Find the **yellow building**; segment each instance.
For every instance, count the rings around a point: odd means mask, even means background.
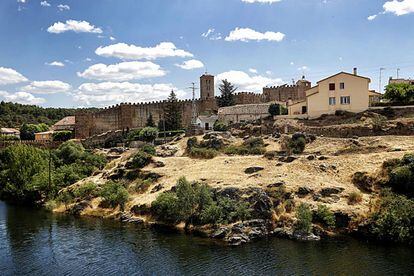
[[[288,109],[289,115],[307,114],[309,118],[317,118],[324,114],[333,114],[338,110],[356,113],[366,111],[369,107],[369,99],[370,91],[369,89],[370,79],[365,77],[359,76],[356,69],[354,69],[354,74],[343,72],[333,75],[318,82],[317,85],[306,91],[306,99],[303,101],[289,104]]]
[[[35,141],[52,141],[53,139],[53,131],[47,131],[45,132],[35,133]]]

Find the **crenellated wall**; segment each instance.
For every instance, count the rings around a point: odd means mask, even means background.
[[[82,110],[76,114],[75,136],[80,139],[84,139],[91,136],[114,130],[124,130],[144,127],[151,113],[156,125],[162,119],[167,101],[156,101],[147,103],[124,103],[104,108],[104,109],[97,112],[89,112]],[[305,91],[311,87],[310,82],[303,79],[297,82],[296,85],[286,85],[275,87],[269,87],[263,88],[263,93],[259,94],[250,92],[243,92],[235,94],[235,101],[237,105],[254,104],[261,104],[275,101],[286,102],[290,99],[295,100],[305,99]],[[212,97],[207,86],[214,85],[214,77],[209,75],[204,75],[200,77],[202,85],[204,80],[204,92],[203,97],[195,101],[196,110],[196,114],[217,113],[218,109],[217,102],[217,97]],[[182,114],[182,123],[185,127],[191,125],[192,115],[192,100],[179,100]],[[212,93],[214,95],[214,87]]]

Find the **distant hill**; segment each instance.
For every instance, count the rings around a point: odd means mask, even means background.
[[[33,105],[26,105],[14,103],[6,102],[1,101],[0,106],[0,127],[6,127],[19,128],[22,124],[27,123],[35,124],[44,123],[51,125],[55,123],[61,119],[67,116],[74,116],[77,109],[69,108],[45,108]]]

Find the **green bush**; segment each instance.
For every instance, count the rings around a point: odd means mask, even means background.
[[[147,144],[143,145],[140,149],[141,151],[146,153],[152,156],[155,156],[156,155],[156,151],[154,146],[149,144]]]
[[[314,221],[318,223],[320,223],[327,227],[331,228],[335,227],[335,216],[331,210],[325,205],[318,205],[318,207],[313,217]]]
[[[139,133],[139,140],[147,142],[154,142],[154,141],[158,136],[158,129],[153,127],[144,127]]]
[[[264,142],[262,138],[253,137],[246,140],[241,144],[243,145],[231,145],[226,148],[225,148],[224,152],[229,155],[261,155],[266,153]]]
[[[172,192],[166,192],[161,194],[157,197],[157,198],[151,205],[151,209],[156,216],[162,221],[169,222],[178,222],[180,219],[180,208],[176,194]]]
[[[291,137],[286,136],[282,137],[281,142],[281,149],[289,154],[300,154],[304,152],[306,145],[306,138],[303,136],[295,135]]]
[[[114,208],[119,205],[123,211],[125,205],[127,202],[129,198],[129,196],[128,192],[122,184],[118,182],[109,181],[104,185],[103,186],[101,190],[100,195],[103,199],[104,202]]]
[[[414,166],[403,165],[392,170],[390,174],[390,178],[389,182],[390,186],[394,188],[395,190],[404,194],[408,194],[412,195],[414,192],[414,175],[413,171]]]
[[[288,113],[288,112],[287,108],[279,104],[276,104],[274,103],[270,105],[268,110],[269,114],[273,116],[282,115],[287,115]]]
[[[64,204],[66,209],[70,203],[71,204],[73,201],[73,196],[70,192],[66,191],[60,193],[59,194],[56,199],[56,201],[57,201]]]
[[[153,180],[152,179],[148,179],[142,180],[143,179],[139,179],[133,184],[134,186],[133,192],[140,193],[140,194],[145,193],[149,189],[153,182]]]
[[[262,138],[258,137],[253,137],[246,139],[243,143],[243,145],[249,148],[263,147],[265,146],[264,141]]]
[[[140,140],[139,134],[141,130],[142,129],[133,129],[135,130],[130,130],[127,135],[126,139],[131,142],[132,141],[136,141]]]
[[[89,199],[96,196],[97,194],[97,186],[96,184],[92,182],[88,182],[79,187],[75,189],[73,193],[76,198],[85,199]]]
[[[394,194],[389,191],[385,191],[382,195],[376,211],[370,216],[370,232],[379,239],[388,241],[414,243],[414,201],[403,196]]]
[[[190,157],[194,158],[205,159],[211,159],[217,156],[218,155],[218,151],[208,148],[200,148],[194,147],[187,151]]]
[[[218,120],[214,123],[213,127],[214,131],[228,131],[228,126],[225,122],[219,121]]]
[[[0,141],[19,141],[19,137],[18,137],[14,135],[0,135]]]
[[[302,203],[297,207],[296,214],[297,221],[295,225],[295,231],[304,232],[302,233],[310,234],[312,230],[312,212],[308,204]]]
[[[150,163],[152,159],[151,155],[147,153],[142,151],[138,151],[137,153],[133,155],[132,159],[128,162],[127,167],[131,169],[141,169],[150,164]]]
[[[222,222],[224,216],[223,211],[221,207],[216,204],[218,203],[214,203],[209,205],[204,209],[202,210],[201,215],[201,222],[204,224],[218,224]]]
[[[357,187],[366,192],[372,192],[374,183],[374,179],[366,172],[356,172],[352,177],[352,183],[356,185]]]
[[[70,140],[73,136],[73,132],[71,131],[57,131],[59,132],[54,132],[52,135],[53,141],[60,141],[64,142]]]

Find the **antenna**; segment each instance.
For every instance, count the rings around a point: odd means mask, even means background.
[[[383,71],[386,69],[382,67],[380,68],[379,83],[379,93],[382,93],[382,71]]]
[[[397,68],[397,79],[399,79],[399,74],[400,68]]]
[[[197,123],[197,108],[195,100],[195,91],[197,88],[195,87],[195,83],[193,82],[191,87],[188,88],[191,89],[192,89],[192,118],[191,123],[194,127]]]

